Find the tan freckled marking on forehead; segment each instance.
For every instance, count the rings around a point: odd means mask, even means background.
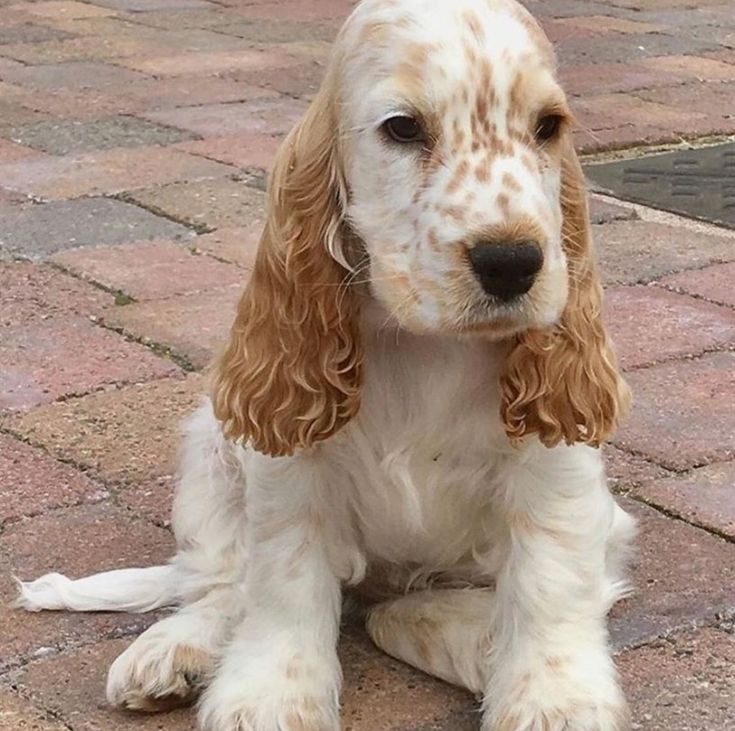
[[[469,164],[467,160],[463,160],[457,165],[446,189],[447,194],[453,194],[460,188],[466,177],[469,170]]]
[[[465,211],[464,207],[457,205],[447,205],[445,206],[440,206],[439,209],[442,214],[454,220],[454,221],[462,223],[465,219]]]
[[[508,195],[504,193],[500,193],[497,197],[496,201],[503,215],[507,216],[510,211],[510,200]]]
[[[502,182],[503,186],[514,192],[519,192],[523,189],[521,186],[512,174],[508,172],[505,172],[502,177]]]
[[[533,158],[528,152],[522,153],[520,158],[523,165],[531,172],[536,172],[537,168],[536,163]]]
[[[435,251],[439,251],[439,241],[436,229],[432,228],[428,230],[427,238],[428,242],[431,249]]]
[[[453,144],[455,151],[461,148],[465,142],[466,136],[464,130],[457,128],[454,133]]]
[[[474,172],[476,179],[480,182],[486,182],[490,179],[491,165],[491,161],[489,157],[485,157],[484,159],[479,162],[475,168]]]

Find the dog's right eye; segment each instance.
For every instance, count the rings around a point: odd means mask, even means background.
[[[384,122],[383,127],[389,139],[397,143],[402,144],[421,142],[425,139],[423,130],[420,123],[414,118],[409,116],[401,115],[390,118]]]

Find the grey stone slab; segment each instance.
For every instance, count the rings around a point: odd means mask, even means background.
[[[56,155],[64,155],[72,153],[121,147],[132,147],[152,145],[167,145],[199,137],[193,133],[127,116],[116,116],[91,121],[77,120],[51,120],[14,128],[10,132],[10,136],[15,142]]]
[[[684,150],[603,164],[586,166],[586,174],[599,188],[617,197],[702,219],[735,228],[735,142],[703,148]]]
[[[100,198],[83,199],[18,206],[11,208],[0,208],[0,259],[19,258],[42,259],[58,251],[85,246],[108,245],[160,238],[187,240],[192,234],[189,229],[134,205],[116,200]]]
[[[338,24],[286,21],[265,21],[254,20],[229,23],[225,25],[215,26],[212,30],[257,43],[279,43],[317,41],[333,42],[338,30]]]
[[[61,88],[102,90],[109,86],[117,86],[121,84],[147,79],[146,75],[133,70],[95,61],[74,61],[74,62],[21,66],[3,73],[4,80],[24,85],[31,88],[57,90]]]
[[[56,119],[50,115],[32,110],[23,106],[3,101],[0,100],[0,136],[7,137],[12,130],[17,127],[42,121]]]
[[[72,34],[59,30],[42,26],[34,25],[30,23],[24,23],[12,25],[0,26],[0,45],[4,44],[23,43],[42,42],[56,40],[62,40],[73,37]]]

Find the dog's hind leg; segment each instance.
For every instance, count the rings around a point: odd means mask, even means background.
[[[417,591],[380,604],[371,609],[367,622],[367,629],[375,644],[388,654],[429,674],[479,694],[485,691],[487,657],[490,647],[490,630],[495,602],[493,589],[469,588],[465,589],[442,589]]]

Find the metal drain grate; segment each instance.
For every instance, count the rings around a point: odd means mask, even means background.
[[[596,190],[608,193],[616,197],[713,222],[735,228],[735,142],[711,147],[660,154],[631,160],[585,166],[585,172]]]

